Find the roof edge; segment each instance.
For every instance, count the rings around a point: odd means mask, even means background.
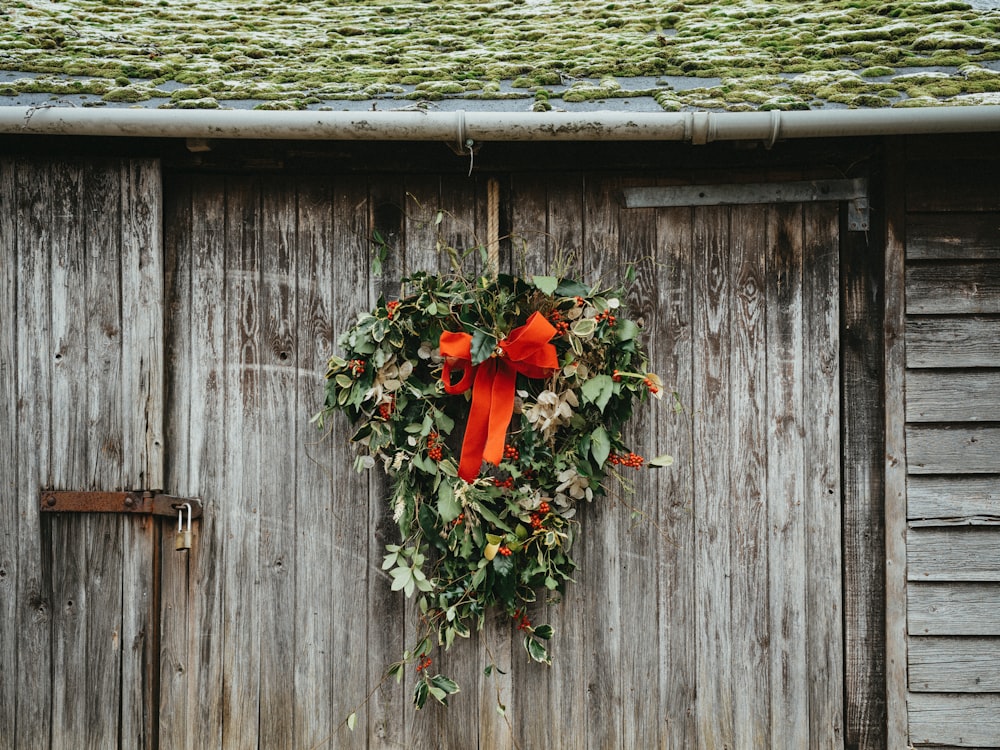
[[[581,113],[510,113],[394,111],[362,112],[235,110],[152,110],[138,109],[106,110],[57,107],[0,107],[0,134],[219,139],[389,141],[446,141],[462,152],[479,142],[498,141],[687,141],[697,145],[717,141],[761,140],[771,144],[780,139],[948,133],[1000,132],[1000,105],[980,105],[866,110],[817,110],[803,111],[623,113],[608,111]]]

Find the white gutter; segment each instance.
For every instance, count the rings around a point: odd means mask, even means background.
[[[583,113],[516,113],[387,111],[361,112],[228,110],[94,109],[59,107],[0,107],[0,133],[13,134],[219,139],[272,139],[376,141],[447,141],[464,150],[472,143],[495,141],[688,141],[697,145],[715,141],[762,140],[770,144],[780,139],[845,136],[866,136],[974,132],[1000,132],[1000,105],[860,110],[830,110],[715,113],[704,112],[654,113],[593,112]]]

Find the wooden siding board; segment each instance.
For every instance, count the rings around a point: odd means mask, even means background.
[[[1000,370],[909,370],[906,376],[906,417],[908,422],[1000,422]]]
[[[694,382],[704,384],[696,391],[692,410],[699,415],[694,428],[694,442],[698,449],[695,459],[695,487],[696,561],[695,576],[696,608],[700,612],[695,625],[698,748],[732,746],[735,740],[733,723],[732,644],[731,595],[729,581],[732,565],[730,545],[731,523],[729,502],[731,482],[729,461],[715,461],[716,449],[710,446],[730,445],[730,394],[728,388],[730,349],[729,331],[731,290],[728,251],[728,209],[696,208],[694,212],[694,247],[702,250],[696,254],[694,272]]]
[[[1000,656],[996,647],[1000,644],[996,638],[968,637],[912,637],[909,642],[908,655],[910,691],[933,692],[962,692],[966,693],[989,692],[1000,693]]]
[[[869,246],[869,236],[850,231],[842,236],[841,279],[841,422],[843,506],[843,552],[845,723],[845,745],[860,750],[880,750],[886,746],[885,631],[884,512],[883,508],[885,428],[881,376],[883,358],[882,297],[884,259]]]
[[[908,260],[1000,260],[1000,213],[970,213],[956,211],[943,213],[912,213],[907,216],[906,236],[906,255]]]
[[[925,262],[917,264],[908,264],[906,271],[906,311],[908,315],[922,314],[941,315],[990,314],[1000,313],[1000,262],[951,262],[943,263]]]
[[[907,603],[909,632],[914,635],[995,636],[1000,636],[1000,585],[993,583],[966,583],[940,582],[936,583],[911,583],[908,589]]]
[[[925,743],[948,744],[960,747],[1000,747],[1000,694],[983,694],[975,695],[912,693],[908,697],[908,713],[911,741],[918,744]]]
[[[619,668],[622,650],[620,613],[622,604],[622,584],[619,574],[621,561],[618,520],[622,511],[613,493],[587,506],[584,521],[586,525],[576,543],[578,562],[587,573],[586,586],[590,626],[585,629],[585,653],[589,663],[585,697],[586,744],[580,747],[595,749],[620,745],[622,738],[623,693]],[[583,191],[583,221],[579,278],[586,284],[599,279],[609,280],[620,266],[619,251],[620,236],[617,203],[612,199],[620,182],[614,178],[585,180]]]
[[[296,327],[295,350],[288,353],[298,373],[295,378],[297,407],[294,413],[294,440],[299,460],[295,476],[296,518],[293,570],[296,619],[292,665],[294,675],[292,715],[293,731],[291,746],[309,748],[326,743],[334,734],[343,717],[331,710],[341,689],[335,677],[333,600],[338,588],[333,565],[333,493],[328,478],[333,459],[334,444],[319,433],[306,417],[318,412],[323,405],[326,362],[333,350],[336,335],[332,314],[335,259],[330,251],[333,237],[332,190],[328,183],[312,181],[298,185],[295,243]]]
[[[907,559],[909,580],[1000,582],[1000,529],[989,527],[968,527],[964,528],[931,528],[909,529]]]
[[[666,724],[661,729],[664,744],[670,748],[695,747],[697,741],[695,623],[697,616],[695,605],[695,555],[693,433],[694,405],[693,356],[693,240],[690,208],[676,208],[659,211],[657,233],[660,252],[656,260],[665,262],[658,290],[660,317],[655,336],[647,325],[653,368],[662,377],[666,390],[674,390],[681,412],[666,416],[675,406],[666,394],[658,407],[658,451],[670,453],[676,460],[672,467],[659,473],[660,514],[657,520],[661,565],[659,569],[659,639],[661,651],[659,671],[660,710]],[[628,592],[627,581],[622,581],[623,592]]]
[[[768,642],[769,612],[767,484],[769,456],[760,448],[767,444],[768,428],[768,342],[766,326],[768,315],[768,285],[767,236],[758,230],[759,207],[735,207],[730,210],[731,285],[732,297],[727,383],[731,394],[728,456],[741,458],[732,463],[728,501],[731,515],[730,542],[731,566],[732,668],[734,738],[736,747],[772,747],[770,692],[758,688],[771,682]]]
[[[803,504],[806,515],[806,625],[809,696],[809,728],[811,748],[841,748],[844,742],[843,700],[844,676],[842,568],[842,516],[839,425],[840,360],[839,353],[840,310],[839,295],[831,292],[839,288],[839,244],[838,211],[830,206],[808,205],[804,207],[803,305],[805,339],[803,409],[810,426],[804,437],[805,482]]]
[[[356,732],[350,732],[343,722],[377,684],[389,662],[400,659],[401,651],[392,652],[369,640],[369,631],[394,631],[397,615],[390,612],[388,620],[378,621],[375,617],[387,615],[384,611],[373,611],[368,598],[375,585],[388,590],[389,584],[369,563],[369,547],[374,554],[383,552],[374,538],[367,511],[370,502],[369,477],[354,471],[348,446],[353,430],[345,419],[334,419],[323,438],[330,443],[333,454],[327,488],[332,522],[332,564],[330,576],[335,585],[331,591],[332,665],[334,683],[337,688],[330,697],[332,717],[336,731],[329,744],[339,748],[366,748],[374,720],[390,720],[368,706],[360,707]],[[358,312],[368,309],[370,300],[370,274],[367,241],[367,186],[362,179],[339,178],[333,182],[331,207],[333,224],[329,254],[333,270],[330,314],[336,337],[345,326],[344,321],[355,320]],[[392,683],[386,694],[403,691]],[[380,691],[375,700],[384,702]]]
[[[984,153],[962,157],[955,155],[952,147],[943,149],[939,155],[919,160],[911,159],[908,166],[904,187],[907,210],[915,212],[995,212],[1000,210],[1000,171],[995,168],[996,161],[990,162]],[[970,179],[970,175],[975,175],[975,179]]]
[[[795,205],[768,208],[768,240],[773,262],[769,283],[768,417],[770,425],[767,448],[769,456],[768,479],[769,576],[771,592],[770,646],[771,670],[772,738],[783,747],[796,748],[809,746],[809,696],[806,645],[805,576],[789,576],[789,570],[807,570],[805,517],[802,505],[804,494],[804,447],[798,438],[804,428],[803,397],[803,242],[802,208]]]
[[[1000,360],[1000,318],[976,316],[962,317],[919,317],[908,320],[905,334],[906,366],[910,368],[972,368],[977,367],[994,368]]]
[[[1000,476],[910,476],[908,482],[908,516],[910,520],[937,518],[948,519],[967,519],[977,517],[1000,517]]]
[[[620,655],[619,674],[613,683],[621,696],[623,711],[621,729],[625,744],[633,744],[637,747],[654,747],[662,741],[659,663],[657,656],[661,651],[658,608],[660,563],[663,544],[657,530],[660,521],[659,498],[655,472],[644,471],[633,479],[635,493],[623,497],[622,502],[635,506],[641,514],[639,523],[619,524],[618,531],[621,608],[619,612]],[[642,210],[621,215],[619,260],[622,264],[636,264],[636,284],[629,290],[628,303],[631,316],[645,320],[651,330],[659,331],[663,313],[658,306],[660,271],[654,264],[660,242],[656,210]],[[655,407],[647,404],[636,409],[633,418],[623,431],[623,439],[636,452],[645,456],[656,455],[657,445]],[[579,582],[588,589],[576,595],[588,600],[594,584],[589,579]],[[594,528],[588,513],[582,533],[590,534]],[[591,560],[589,566],[608,564],[603,561]],[[624,513],[620,505],[616,512]]]
[[[22,575],[18,550],[18,445],[19,441],[18,386],[18,333],[21,314],[18,308],[18,259],[16,194],[14,188],[17,163],[9,159],[0,159],[0,216],[6,217],[0,223],[0,541],[0,620],[6,624],[0,632],[0,660],[5,666],[0,672],[0,749],[14,750],[16,738],[17,680],[17,656],[19,637],[18,616],[20,610],[17,587]]]
[[[906,428],[907,463],[910,474],[987,474],[1000,472],[1000,427],[993,425],[987,426],[913,425]]]

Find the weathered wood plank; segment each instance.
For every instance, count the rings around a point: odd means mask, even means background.
[[[814,204],[803,206],[804,232],[803,311],[804,317],[803,410],[809,425],[804,436],[806,531],[806,617],[810,747],[838,750],[844,746],[844,718],[843,714],[844,676],[842,568],[842,547],[837,536],[842,526],[841,447],[839,438],[840,408],[840,369],[839,244],[838,209],[829,205]]]
[[[968,474],[1000,472],[1000,427],[990,426],[941,426],[909,425],[906,430],[906,450],[908,471],[912,474]]]
[[[980,517],[1000,517],[1000,478],[995,476],[943,477],[931,476],[910,476],[908,483],[908,520],[940,518],[953,519]]]
[[[343,722],[377,684],[389,662],[399,659],[403,633],[399,628],[397,640],[384,647],[381,640],[370,642],[369,633],[376,630],[396,632],[396,619],[376,620],[379,616],[399,617],[383,610],[374,610],[369,598],[372,585],[379,587],[379,596],[384,598],[390,584],[369,561],[382,552],[369,523],[369,477],[353,470],[349,439],[354,430],[342,419],[334,419],[324,438],[331,443],[332,453],[328,483],[329,505],[332,519],[331,610],[333,678],[337,688],[331,696],[332,721],[336,732],[329,744],[341,748],[367,748],[370,736],[385,736],[377,721],[390,721],[392,705],[386,705],[385,715],[367,707],[360,708],[356,732],[349,732]],[[339,179],[333,185],[331,209],[333,222],[330,253],[333,264],[331,305],[330,313],[336,337],[345,326],[344,321],[355,320],[358,312],[369,308],[370,294],[369,250],[367,246],[367,187],[361,179]],[[395,695],[400,714],[406,697],[398,686],[393,684],[374,696],[381,706]],[[370,570],[375,583],[369,583]],[[352,658],[355,653],[365,657]]]
[[[907,599],[909,632],[914,635],[1000,636],[1000,585],[977,583],[914,583],[909,584]]]
[[[912,693],[908,697],[908,713],[911,741],[918,744],[925,743],[949,744],[961,747],[1000,747],[1000,695],[992,694],[975,695]]]
[[[697,618],[695,589],[694,450],[692,443],[695,391],[692,369],[693,353],[693,241],[690,209],[676,208],[658,211],[657,237],[659,250],[656,260],[667,264],[659,272],[661,281],[658,286],[659,323],[654,333],[647,325],[645,339],[650,349],[653,368],[663,379],[666,391],[676,391],[678,401],[670,404],[668,395],[653,409],[657,422],[657,451],[670,453],[676,459],[673,467],[658,471],[659,503],[657,551],[659,555],[659,714],[662,718],[661,740],[669,748],[697,747],[695,623]],[[629,581],[622,580],[622,591],[630,590]],[[680,413],[670,414],[675,406],[681,407]]]
[[[736,747],[772,747],[770,712],[771,692],[759,688],[770,683],[768,575],[767,560],[769,538],[767,516],[768,454],[761,448],[767,444],[768,341],[766,328],[768,316],[768,258],[767,235],[759,230],[759,207],[730,208],[730,287],[732,295],[728,376],[732,430],[727,455],[741,459],[731,462],[730,492],[725,496],[729,507],[722,511],[731,514],[730,542],[731,554],[731,617],[733,713],[734,737]]]
[[[623,690],[620,668],[623,643],[620,618],[622,599],[620,528],[617,522],[623,510],[613,495],[586,506],[581,537],[575,543],[578,561],[587,577],[576,585],[586,586],[587,618],[585,654],[587,675],[585,706],[587,747],[597,748],[612,746],[620,740],[623,715]],[[607,278],[619,268],[619,243],[621,235],[614,196],[619,182],[613,179],[586,181],[583,192],[583,234],[580,278],[588,283]],[[570,656],[564,651],[562,660]]]
[[[907,210],[917,212],[976,211],[993,212],[1000,210],[1000,172],[984,166],[983,155],[958,158],[949,153],[924,160],[909,162],[905,184],[905,197]],[[968,179],[971,174],[977,175],[975,180]]]
[[[910,529],[907,543],[908,579],[915,581],[1000,581],[1000,528],[986,527],[966,527],[962,528],[930,528]]]
[[[771,716],[772,741],[789,748],[809,747],[809,698],[806,617],[806,576],[787,575],[790,570],[807,570],[806,545],[804,442],[798,437],[804,429],[803,396],[803,233],[801,208],[794,206],[769,207],[767,222],[768,240],[771,258],[768,293],[768,422],[768,521],[769,537],[768,558],[771,606],[770,618]]]
[[[906,238],[906,254],[908,260],[947,260],[1000,259],[1000,213],[973,213],[947,212],[943,213],[912,213],[907,215]]]
[[[344,686],[335,677],[333,601],[340,584],[333,572],[333,492],[329,480],[335,448],[342,451],[345,446],[324,438],[306,418],[323,407],[325,362],[333,351],[336,335],[333,316],[333,281],[337,267],[332,248],[334,228],[331,186],[326,182],[300,181],[297,187],[296,246],[295,351],[288,353],[299,373],[295,381],[299,406],[294,415],[296,453],[300,456],[294,478],[296,503],[295,552],[293,562],[296,618],[294,654],[291,662],[294,670],[293,736],[291,746],[309,748],[323,745],[333,736],[342,717],[330,710]],[[357,685],[358,694],[363,691],[363,685]]]
[[[906,418],[908,422],[963,422],[1000,421],[1000,370],[959,371],[949,370],[910,370],[906,376]]]
[[[16,340],[18,431],[15,546],[19,560],[36,561],[19,570],[16,584],[18,645],[16,651],[16,722],[15,747],[47,747],[50,741],[53,668],[51,642],[55,602],[51,589],[48,550],[43,548],[37,497],[38,487],[49,485],[50,443],[48,429],[52,409],[51,378],[54,356],[49,295],[52,288],[50,254],[54,236],[47,212],[53,203],[48,191],[50,182],[44,165],[32,166],[18,161],[14,177],[14,195],[16,199],[15,239],[18,267],[16,290],[19,326]]]
[[[979,317],[945,318],[930,317],[908,319],[906,326],[906,366],[910,368],[929,368],[996,367],[1000,359],[1000,319]]]
[[[695,457],[695,602],[700,615],[695,624],[698,748],[733,746],[735,739],[733,710],[734,706],[732,622],[730,578],[733,564],[730,546],[732,510],[730,506],[731,468],[729,462],[713,460],[708,454],[710,445],[729,445],[731,438],[731,394],[729,388],[731,345],[728,327],[732,294],[730,272],[728,221],[728,208],[696,208],[693,213],[693,247],[698,248],[693,271],[694,288],[693,317],[693,381],[698,384],[691,410],[699,416],[695,422],[693,439],[698,451]]]
[[[0,216],[4,217],[0,222],[0,572],[0,621],[7,624],[0,632],[0,660],[5,666],[0,672],[0,749],[14,750],[16,738],[18,619],[17,585],[20,578],[20,561],[17,554],[18,523],[18,417],[17,394],[19,312],[17,304],[18,269],[17,216],[15,201],[15,183],[16,161],[0,158]]]
[[[852,405],[842,410],[840,427],[843,459],[843,547],[845,684],[845,745],[863,750],[880,750],[886,746],[885,683],[885,590],[884,547],[885,517],[883,508],[885,423],[881,386],[884,361],[881,298],[884,256],[869,246],[870,236],[850,231],[841,237],[841,306],[843,322],[841,332],[842,403]]]
[[[906,311],[908,315],[921,314],[987,314],[1000,313],[1000,262],[949,262],[909,264],[906,269]]]
[[[946,692],[1000,692],[1000,657],[997,638],[911,637],[908,646],[909,687],[911,691]]]
[[[261,747],[293,747],[295,694],[294,661],[287,656],[295,653],[296,623],[315,605],[304,601],[305,612],[297,609],[295,577],[300,571],[295,570],[298,493],[290,494],[288,489],[297,487],[296,478],[302,455],[296,440],[300,382],[296,359],[298,334],[295,235],[297,219],[297,193],[293,184],[283,178],[262,184],[259,222],[261,249],[258,260],[261,277],[258,287],[258,363],[260,475],[257,486],[260,524],[257,594],[263,604],[260,614],[260,668],[259,743]],[[302,519],[311,528],[314,519]]]
[[[662,737],[659,661],[655,656],[663,652],[655,604],[660,594],[658,583],[659,556],[664,543],[657,529],[660,521],[658,488],[655,473],[644,471],[634,478],[635,494],[621,497],[621,503],[632,505],[642,514],[637,524],[619,524],[618,530],[619,618],[620,650],[619,674],[612,681],[621,698],[624,714],[621,718],[621,734],[637,747],[656,747]],[[645,321],[651,331],[660,330],[662,312],[658,307],[661,269],[654,264],[660,246],[656,210],[648,209],[620,214],[619,263],[636,265],[636,284],[630,289],[627,302],[632,316]],[[648,456],[657,453],[656,407],[644,406],[637,409],[623,436],[635,452]],[[593,586],[588,579],[579,589],[574,585],[577,595],[590,598]],[[607,563],[597,560],[590,560],[591,567]],[[584,530],[587,534],[594,528],[591,524]],[[626,510],[619,505],[617,512],[624,514]]]

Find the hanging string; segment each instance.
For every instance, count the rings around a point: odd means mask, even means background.
[[[499,273],[499,181],[495,178],[489,178],[487,185],[487,207],[488,211],[487,224],[487,251],[488,263],[487,274],[495,279]]]

